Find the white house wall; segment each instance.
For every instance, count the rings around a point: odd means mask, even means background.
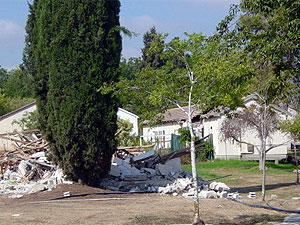
[[[9,133],[15,131],[15,130],[20,131],[22,130],[20,126],[16,124],[12,124],[15,120],[17,121],[24,117],[26,114],[32,112],[36,110],[36,105],[32,105],[32,106],[14,114],[1,120],[0,121],[0,134]],[[0,150],[10,150],[15,148],[15,146],[11,141],[3,139],[0,138]]]
[[[134,125],[133,126],[132,133],[131,134],[135,136],[139,134],[138,129],[138,118],[140,118],[136,115],[128,111],[121,108],[119,108],[117,114],[118,117],[124,120],[126,120],[130,122],[130,123]]]
[[[220,115],[222,116],[213,117],[206,119],[204,119],[203,123],[204,131],[204,135],[212,133],[213,135],[213,141],[215,153],[215,158],[220,158],[225,159],[236,158],[251,159],[258,160],[259,154],[256,148],[254,148],[254,153],[249,153],[247,144],[240,144],[234,141],[223,141],[221,137],[220,131],[222,124],[226,117],[225,115]],[[267,154],[267,159],[272,160],[279,160],[285,158],[287,154],[287,150],[290,143],[287,143],[271,150]],[[269,146],[283,143],[288,141],[289,137],[285,134],[277,130],[271,137],[267,139],[267,145]],[[242,138],[243,141],[251,143],[255,145],[259,146],[259,139],[254,132],[247,132]],[[286,116],[288,115],[281,112],[278,112],[279,117],[284,120],[292,118],[292,115]],[[247,102],[247,106],[253,104],[253,102]]]
[[[178,123],[174,122],[175,123],[166,123],[162,125],[158,125],[154,127],[144,126],[143,129],[143,138],[144,140],[150,142],[151,140],[154,144],[155,140],[155,138],[158,138],[155,136],[155,132],[163,134],[165,142],[165,148],[170,148],[171,146],[171,135],[174,134],[178,134],[178,129],[182,128],[180,127],[182,126]],[[163,138],[162,136],[161,138]]]

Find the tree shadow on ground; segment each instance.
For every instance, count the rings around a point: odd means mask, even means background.
[[[239,187],[235,187],[231,188],[231,191],[234,192],[245,193],[252,192],[261,191],[261,185],[258,185],[254,186]],[[283,183],[271,184],[267,184],[266,186],[266,190],[271,190],[279,188],[291,186],[297,184],[294,182],[290,182],[292,183]]]

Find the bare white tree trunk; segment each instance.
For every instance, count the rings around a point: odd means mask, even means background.
[[[262,181],[262,201],[265,201],[265,193],[266,177],[266,170],[265,161],[266,155],[265,151],[263,152],[262,153],[262,165],[263,163],[262,167],[263,165]]]
[[[262,201],[265,201],[265,194],[266,176],[266,168],[265,164],[266,158],[266,132],[267,134],[266,128],[267,110],[267,106],[265,102],[264,107],[263,114],[261,118],[262,127],[261,140],[261,146],[260,150],[261,152],[262,170]]]
[[[193,131],[191,119],[189,117],[189,129],[191,137],[191,149],[190,147],[191,155],[191,161],[192,171],[193,187],[195,188],[194,199],[194,211],[193,220],[193,224],[201,224],[200,221],[199,199],[198,186],[198,180],[196,166],[196,157],[195,140],[195,136]]]
[[[259,153],[259,170],[261,170],[262,172],[264,165],[263,160],[263,156],[261,150]]]

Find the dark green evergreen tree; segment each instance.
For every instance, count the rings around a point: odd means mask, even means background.
[[[156,28],[153,26],[149,31],[145,33],[143,37],[144,47],[141,51],[142,51],[142,58],[140,66],[140,70],[148,66],[154,68],[159,68],[163,66],[164,65],[164,61],[161,56],[162,56],[164,43],[164,39],[162,34],[156,32]],[[157,43],[154,46],[153,43]]]
[[[67,176],[73,180],[80,180],[86,184],[97,186],[100,179],[109,172],[111,161],[111,157],[116,148],[116,141],[114,135],[117,129],[116,121],[117,119],[118,101],[110,90],[105,93],[98,90],[118,80],[121,45],[119,18],[120,4],[119,0],[42,0],[34,0],[31,6],[26,28],[27,34],[24,52],[24,66],[34,77],[35,91],[40,118],[40,128],[51,146],[52,160],[61,167]]]
[[[0,88],[3,88],[4,84],[8,79],[9,76],[7,70],[3,68],[0,66]]]

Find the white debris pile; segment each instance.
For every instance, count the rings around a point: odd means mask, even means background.
[[[7,168],[3,174],[1,174],[0,185],[0,194],[12,194],[16,196],[20,194],[29,194],[54,188],[59,184],[63,183],[67,184],[71,184],[72,182],[66,180],[61,169],[56,168],[50,164],[46,159],[43,159],[43,156],[36,158],[39,162],[43,162],[43,165],[34,163],[36,161],[26,160],[21,160],[16,162],[16,164],[11,167]],[[38,153],[43,155],[46,153]],[[48,162],[50,165],[46,166]]]
[[[190,172],[181,169],[180,158],[173,158],[162,161],[160,156],[154,151],[150,151],[134,156],[129,156],[124,159],[114,158],[108,178],[102,180],[100,186],[104,188],[116,191],[120,191],[139,192],[143,191],[156,192],[163,194],[168,194],[176,196],[180,194],[185,197],[193,197],[195,192],[192,181],[192,176]],[[210,184],[202,179],[198,178],[199,193],[199,197],[206,198],[226,198],[230,189],[226,184],[214,182]]]
[[[64,176],[62,170],[52,165],[47,159],[47,155],[48,149],[47,150],[48,143],[43,140],[38,130],[30,130],[32,131],[16,132],[12,133],[0,134],[0,138],[11,140],[16,147],[15,149],[7,151],[0,151],[0,194],[13,194],[12,197],[17,199],[22,194],[33,193],[45,190],[50,190],[61,183],[71,183],[73,182],[66,181]]]

